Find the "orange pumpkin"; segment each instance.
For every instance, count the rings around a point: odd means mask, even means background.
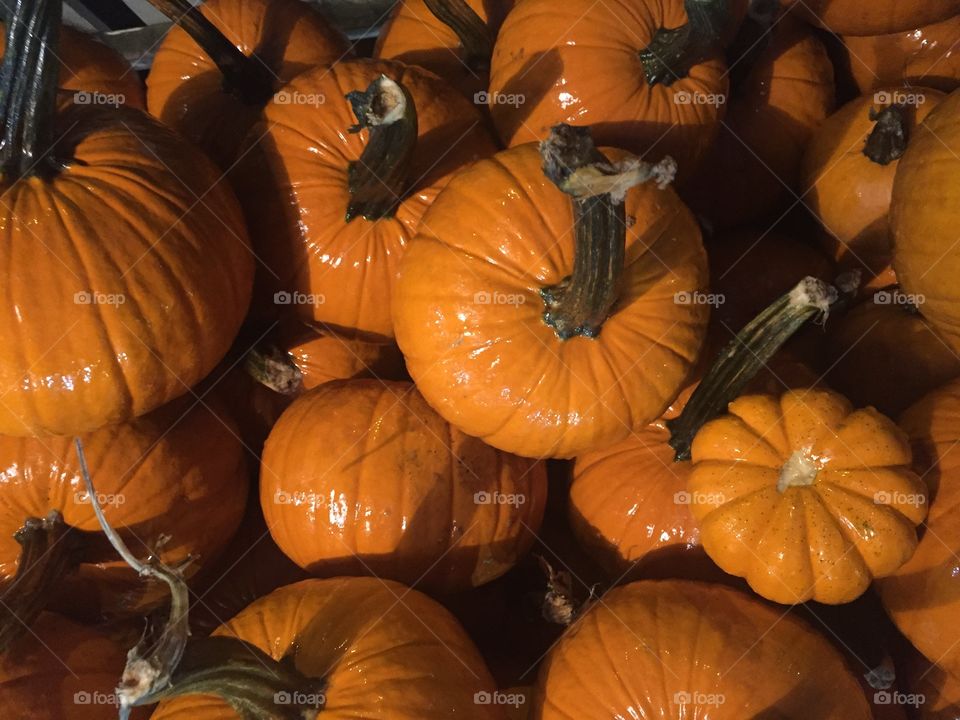
[[[890,264],[892,254],[889,219],[891,195],[899,160],[918,126],[944,96],[939,91],[922,88],[890,88],[853,100],[828,118],[814,134],[803,158],[803,187],[809,189],[803,200],[827,230],[821,237],[829,242],[826,249],[842,268],[859,269],[867,282],[884,271]]]
[[[545,659],[538,680],[531,718],[535,720],[606,720],[611,717],[706,718],[721,720],[770,717],[785,720],[871,720],[870,708],[842,655],[801,620],[770,607],[741,592],[726,587],[686,581],[641,581],[611,590],[573,625]]]
[[[903,663],[906,686],[906,691],[903,697],[897,698],[906,705],[911,705],[916,708],[915,720],[956,720],[960,715],[960,682],[949,673],[936,665],[931,663],[911,649]]]
[[[90,628],[82,626],[53,613],[44,613],[32,624],[31,633],[21,638],[0,657],[0,705],[5,717],[18,720],[112,720],[116,718],[115,685],[124,664],[125,652],[118,643]]]
[[[202,404],[178,402],[129,423],[108,427],[80,436],[106,517],[140,556],[157,551],[164,562],[176,565],[193,556],[194,560],[186,569],[188,576],[213,562],[229,541],[242,516],[247,493],[244,453],[233,426]],[[141,614],[162,602],[167,590],[157,583],[145,583],[116,556],[106,551],[90,499],[84,488],[72,439],[67,437],[37,439],[0,436],[0,579],[9,587],[23,557],[33,557],[14,537],[28,518],[46,518],[53,510],[62,515],[68,537],[57,543],[35,566],[20,568],[57,581],[50,598],[21,598],[35,612],[40,602],[51,598],[57,608],[90,621],[105,616]],[[58,571],[58,563],[65,562],[64,553],[74,553],[74,561]],[[18,589],[9,591],[19,602]]]
[[[373,578],[337,578],[325,580],[308,580],[279,589],[251,605],[214,633],[217,637],[236,637],[297,669],[314,686],[301,689],[277,686],[278,678],[264,666],[252,666],[270,712],[276,712],[275,697],[296,701],[313,695],[324,702],[319,718],[388,717],[392,720],[418,720],[463,717],[472,720],[501,720],[500,707],[475,702],[475,697],[493,693],[495,688],[481,657],[456,621],[443,607],[418,592],[392,581]],[[241,716],[223,700],[210,694],[198,694],[164,701],[152,716],[152,720],[238,720]],[[247,678],[239,684],[225,681],[219,686],[223,691],[242,690]],[[208,684],[211,693],[218,681]]]
[[[960,306],[955,279],[960,271],[960,250],[956,243],[956,228],[960,222],[960,185],[955,181],[960,169],[960,159],[952,148],[960,146],[960,94],[953,93],[942,101],[917,129],[899,163],[892,192],[890,221],[894,242],[894,267],[905,294],[924,297],[922,313],[956,351],[960,346]]]
[[[380,33],[374,51],[374,57],[399,61],[411,65],[417,65],[432,71],[480,104],[486,105],[485,96],[489,81],[489,65],[493,42],[504,19],[517,0],[440,0],[430,0],[402,0],[396,6]],[[430,4],[439,5],[443,10],[470,17],[471,23],[449,25],[430,9]],[[465,43],[458,32],[470,32],[473,23],[478,23],[475,40],[471,38]],[[463,12],[463,4],[470,12]]]
[[[287,305],[303,320],[337,330],[381,340],[393,337],[390,295],[398,264],[423,215],[453,171],[476,158],[491,154],[495,148],[481,124],[478,109],[445,83],[426,71],[386,61],[356,60],[301,74],[282,91],[292,102],[271,101],[253,135],[258,138],[237,173],[238,192],[246,207],[257,252],[263,266],[264,304]],[[389,152],[382,150],[371,129],[347,132],[357,122],[352,101],[344,98],[345,90],[365,91],[367,99],[408,92],[409,102],[403,102],[405,116],[393,124],[373,128],[385,139],[394,127],[412,124],[412,129]],[[323,105],[297,104],[293,98],[313,98]],[[357,180],[357,171],[368,171],[369,185]],[[396,162],[389,170],[379,162]]]
[[[738,227],[781,212],[784,197],[794,199],[801,184],[799,180],[801,158],[807,140],[834,107],[834,69],[823,44],[810,29],[790,16],[778,21],[769,32],[753,42],[760,48],[755,58],[740,60],[750,67],[731,91],[728,111],[718,136],[696,176],[686,184],[682,193],[696,213],[706,217],[715,229]]]
[[[260,118],[264,106],[281,86],[305,70],[335,62],[349,54],[347,42],[314,7],[299,0],[207,0],[195,10],[180,0],[156,0],[155,4],[177,21],[157,50],[147,80],[147,104],[150,112],[199,146],[224,169],[232,165],[242,142],[253,124]]]
[[[504,145],[511,146],[545,139],[554,125],[561,123],[591,126],[596,144],[615,146],[656,159],[669,155],[677,161],[682,176],[690,176],[718,132],[728,90],[726,68],[714,41],[685,47],[680,40],[684,35],[668,31],[685,26],[690,27],[682,0],[614,0],[598,4],[588,0],[568,0],[560,4],[550,0],[525,0],[510,12],[499,33],[492,57],[488,98],[491,116]],[[745,2],[731,12],[726,1],[716,2],[705,2],[695,21],[712,21],[713,27],[695,26],[693,37],[709,36],[715,41],[723,27],[735,27]]]
[[[960,604],[955,588],[958,564],[954,550],[960,540],[960,525],[955,508],[960,499],[958,477],[960,462],[957,441],[960,437],[960,381],[954,380],[920,400],[903,414],[900,423],[914,447],[915,467],[930,487],[932,502],[923,537],[912,558],[894,575],[877,583],[881,598],[891,618],[900,630],[927,658],[955,676],[960,677],[960,630],[955,621]]]
[[[0,187],[5,198],[0,214],[0,261],[5,269],[6,300],[0,313],[0,385],[5,389],[0,411],[0,433],[8,435],[75,434],[134,418],[180,396],[215,367],[230,345],[242,321],[249,299],[253,267],[239,206],[228,188],[215,184],[216,170],[173,132],[136,110],[75,105],[55,117],[55,84],[59,66],[51,56],[57,46],[59,3],[22,3],[6,28],[17,40],[8,43],[2,63],[13,99],[5,108]],[[24,24],[36,21],[29,33],[20,31]]]
[[[884,34],[910,30],[942,20],[960,13],[960,0],[877,0],[867,3],[856,0],[790,0],[790,5],[796,5],[798,10],[805,13],[811,20],[835,34],[856,36]]]
[[[911,452],[906,438],[892,421],[871,408],[855,411],[844,397],[824,389],[786,391],[782,396],[743,395],[729,404],[728,413],[703,425],[692,443],[693,468],[688,486],[692,510],[701,527],[701,542],[709,556],[727,572],[745,579],[758,594],[775,602],[798,603],[811,599],[830,604],[849,602],[864,592],[873,578],[889,575],[909,559],[917,543],[915,526],[923,520],[927,506],[926,487],[910,468]]]
[[[862,94],[887,86],[922,86],[949,92],[960,86],[960,56],[953,47],[960,32],[960,14],[938,22],[920,27],[913,27],[887,35],[869,36],[848,36],[843,38],[847,69],[855,85]]]
[[[499,153],[491,160],[480,161],[454,178],[429,210],[402,263],[394,299],[396,336],[410,372],[427,401],[450,423],[496,447],[530,457],[569,457],[620,441],[660,415],[680,389],[692,367],[704,334],[709,307],[686,299],[706,290],[706,264],[698,228],[689,211],[672,191],[649,183],[630,189],[621,208],[626,220],[611,221],[614,234],[572,232],[574,213],[570,199],[545,177],[536,145],[528,144]],[[616,253],[624,246],[622,271],[587,281],[591,273],[607,273],[606,248]],[[591,315],[584,324],[562,298],[583,302],[585,290]],[[623,151],[603,150],[612,166],[629,159]],[[577,172],[592,173],[589,163]],[[567,282],[571,272],[581,280]]]
[[[893,287],[880,291],[827,323],[825,350],[822,359],[826,382],[849,398],[857,407],[871,405],[888,416],[896,417],[919,398],[960,374],[960,360],[926,319],[913,308],[903,303],[907,298],[899,288]]]
[[[360,380],[329,383],[298,398],[275,425],[265,445],[261,473],[261,503],[268,528],[280,548],[299,565],[315,575],[374,574],[445,592],[485,584],[510,569],[531,544],[542,517],[546,492],[546,476],[543,464],[499,452],[447,425],[427,404],[410,384]],[[303,441],[311,436],[324,439],[321,448]]]

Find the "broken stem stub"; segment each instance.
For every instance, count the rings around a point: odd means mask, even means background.
[[[876,123],[866,140],[863,150],[863,154],[877,164],[886,165],[900,158],[906,150],[908,140],[907,125],[904,106],[894,104],[884,108],[878,112],[871,108],[869,112],[869,118]]]

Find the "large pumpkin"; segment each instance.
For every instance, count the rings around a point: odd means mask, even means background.
[[[800,165],[803,150],[813,132],[834,107],[834,78],[833,67],[822,42],[809,27],[790,16],[778,21],[769,32],[753,41],[756,57],[748,55],[740,61],[745,67],[735,66],[739,80],[731,90],[726,118],[698,173],[685,185],[683,193],[695,211],[708,219],[714,228],[738,227],[782,212],[783,198],[794,200],[798,190]]]
[[[297,76],[265,110],[263,123],[254,130],[255,141],[237,173],[238,192],[247,209],[257,253],[263,264],[264,302],[287,305],[303,320],[382,340],[393,336],[390,295],[399,262],[423,215],[453,171],[476,158],[492,154],[495,148],[481,122],[478,108],[437,77],[421,69],[387,61],[343,61],[328,69],[317,69]],[[384,151],[371,130],[388,133],[387,127],[369,128],[355,116],[353,102],[344,97],[346,91],[366,91],[372,85],[378,98],[401,92],[408,93],[404,117],[396,122],[412,124],[412,130],[392,149]],[[376,204],[368,196],[369,186],[356,186],[357,169],[369,171]],[[395,163],[389,170],[379,163]]]
[[[960,677],[960,630],[955,621],[960,605],[957,583],[960,572],[955,550],[960,542],[960,520],[956,511],[960,496],[960,453],[956,447],[960,435],[960,381],[955,380],[923,398],[903,414],[900,423],[912,442],[916,457],[915,468],[929,485],[932,502],[923,537],[912,558],[894,575],[877,583],[881,598],[895,624],[927,658],[955,676]]]
[[[706,264],[698,227],[689,211],[671,190],[648,183],[632,189],[625,196],[625,249],[621,278],[581,286],[571,282],[571,295],[590,286],[613,302],[601,327],[570,328],[554,297],[570,275],[593,265],[583,257],[594,240],[574,239],[572,201],[545,177],[536,145],[528,144],[499,153],[491,160],[480,161],[454,178],[429,210],[402,264],[394,298],[395,331],[410,373],[429,404],[454,425],[496,447],[523,455],[569,457],[620,441],[660,415],[680,389],[695,360],[705,330],[708,306],[699,301],[706,288]],[[628,159],[621,151],[604,150],[612,164]],[[610,227],[623,229],[623,219]]]
[[[476,102],[486,105],[485,97],[489,81],[489,51],[503,21],[517,0],[439,0],[431,3],[456,14],[463,4],[473,13],[472,21],[479,24],[477,28],[472,28],[470,23],[448,24],[430,9],[426,0],[401,0],[396,6],[379,34],[373,57],[395,60],[408,64],[421,66],[439,75]],[[464,43],[458,32],[475,32],[479,37]],[[484,55],[475,57],[470,55],[482,49]]]
[[[642,581],[611,590],[573,625],[549,653],[540,670],[531,720],[607,720],[614,717],[729,720],[770,717],[780,720],[869,720],[873,716],[856,679],[839,652],[803,622],[738,591],[721,586],[685,581]]]
[[[723,114],[728,87],[726,68],[718,48],[687,53],[681,48],[669,49],[658,44],[673,30],[689,23],[682,0],[614,0],[598,4],[588,0],[525,0],[510,12],[499,33],[492,58],[488,99],[492,118],[503,143],[512,146],[546,138],[554,124],[563,123],[591,126],[597,144],[621,147],[656,159],[668,155],[677,160],[682,177],[691,175],[716,134]],[[734,3],[736,11],[728,10],[726,0],[710,1],[700,18],[710,18],[721,26],[734,27],[745,3]],[[663,62],[679,54],[676,62]]]
[[[889,219],[891,195],[899,160],[918,126],[944,96],[939,91],[922,88],[888,88],[853,100],[828,118],[814,134],[803,158],[802,183],[807,192],[803,200],[827,230],[822,236],[829,244],[828,251],[842,267],[860,269],[865,281],[883,273],[890,263],[892,254]]]
[[[382,717],[394,720],[444,720],[454,717],[469,720],[501,720],[500,707],[476,702],[474,697],[492,694],[494,684],[477,650],[449,612],[427,597],[396,582],[374,578],[337,578],[325,580],[308,580],[279,589],[251,605],[215,632],[215,636],[234,637],[256,646],[276,660],[284,660],[305,676],[322,682],[323,709],[317,717],[339,720],[361,717]],[[240,716],[224,700],[208,695],[193,695],[163,702],[152,716],[152,720],[239,720]],[[277,691],[292,699],[316,692],[306,688],[302,691],[277,687]],[[275,679],[264,666],[262,679],[267,688]],[[237,689],[237,684],[224,682],[224,690]]]
[[[917,542],[916,527],[926,515],[927,497],[924,482],[910,469],[911,453],[907,439],[892,421],[871,408],[855,411],[845,398],[828,390],[791,390],[778,397],[770,395],[744,395],[729,404],[728,413],[705,424],[696,435],[692,448],[693,468],[688,486],[693,512],[701,527],[701,542],[712,559],[727,572],[744,578],[757,593],[776,602],[797,603],[811,599],[830,604],[849,602],[864,592],[873,578],[892,574],[911,557]]]
[[[935,23],[879,36],[846,36],[843,40],[849,74],[861,94],[886,86],[918,86],[935,88],[948,93],[960,86],[960,54],[956,53],[954,45],[960,33],[960,14]]]
[[[186,569],[188,577],[214,561],[239,524],[248,492],[244,453],[232,423],[202,404],[179,401],[127,424],[109,426],[80,437],[107,521],[143,556],[156,551],[164,562],[176,565],[191,556],[195,559]],[[46,518],[53,510],[61,514],[70,537],[61,540],[33,569],[42,573],[53,570],[64,553],[75,552],[76,571],[63,574],[51,598],[58,607],[89,620],[107,616],[140,614],[163,601],[167,590],[161,583],[145,583],[106,547],[89,497],[84,487],[72,438],[66,437],[35,439],[0,436],[0,578],[8,587],[20,565],[21,546],[14,536],[29,518]]]
[[[244,316],[249,299],[253,264],[239,207],[228,187],[216,183],[217,171],[177,135],[137,110],[76,105],[54,118],[57,65],[50,56],[56,47],[60,4],[45,1],[17,5],[17,15],[6,27],[18,37],[12,48],[9,40],[2,64],[14,102],[6,105],[0,185],[5,199],[0,214],[0,263],[5,269],[5,299],[0,316],[0,385],[5,389],[0,411],[0,433],[8,435],[75,434],[134,418],[178,396],[211,371],[229,347]],[[38,21],[29,34],[18,29],[32,20]]]
[[[956,351],[960,346],[960,304],[955,279],[960,271],[960,249],[957,245],[956,229],[960,223],[960,185],[956,181],[960,168],[960,159],[953,149],[960,144],[960,94],[953,93],[942,101],[917,129],[900,160],[893,187],[890,214],[890,221],[894,242],[894,267],[903,290],[910,295],[925,297],[921,311]]]
[[[314,7],[300,0],[207,0],[192,13],[175,0],[164,0],[157,5],[167,8],[178,25],[171,29],[157,50],[147,80],[147,104],[151,113],[201,147],[224,169],[230,167],[245,136],[277,89],[302,71],[335,62],[349,54],[347,42]],[[193,13],[201,14],[212,27],[197,29]],[[192,31],[203,44],[197,42],[188,30]],[[219,42],[228,46],[218,50]],[[238,52],[230,53],[231,45]]]
[[[960,13],[960,0],[877,0],[867,3],[857,0],[790,0],[790,5],[794,4],[817,24],[836,34],[857,36],[866,35],[875,35],[914,30],[919,27],[943,20]]]
[[[278,546],[299,565],[315,575],[374,574],[441,591],[460,590],[487,583],[510,569],[531,545],[542,518],[547,490],[544,464],[499,452],[451,427],[433,411],[409,383],[387,383],[376,380],[331,382],[298,398],[274,426],[264,448],[260,492],[265,520]],[[318,446],[308,438],[324,438]]]

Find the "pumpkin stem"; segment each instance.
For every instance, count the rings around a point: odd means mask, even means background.
[[[619,297],[625,250],[627,224],[624,200],[628,189],[652,179],[662,188],[671,182],[677,168],[671,157],[652,165],[632,157],[621,163],[612,163],[595,147],[589,128],[560,124],[553,127],[549,137],[540,144],[543,172],[561,191],[572,197],[575,235],[575,251],[573,273],[558,284],[542,288],[540,292],[546,308],[543,319],[562,341],[577,335],[592,338],[597,336]]]
[[[666,423],[671,435],[669,441],[677,461],[690,459],[691,445],[696,434],[705,423],[721,413],[792,335],[812,317],[826,317],[833,310],[852,298],[859,284],[859,271],[840,275],[833,286],[812,277],[805,277],[790,291],[775,301],[744,327],[721,351],[716,361],[701,381],[680,415]]]
[[[474,10],[463,0],[425,0],[425,4],[432,14],[451,29],[458,36],[463,52],[463,61],[474,72],[485,72],[489,69],[493,46],[493,40],[486,24]]]
[[[382,75],[363,91],[352,91],[346,96],[358,121],[348,132],[358,133],[365,128],[369,131],[369,139],[359,159],[350,163],[348,170],[348,185],[351,197],[346,214],[347,223],[359,215],[370,221],[393,215],[407,188],[409,171],[418,134],[417,112],[409,91],[400,83]]]
[[[869,117],[875,124],[866,141],[863,152],[871,161],[881,165],[886,165],[900,158],[906,149],[908,140],[907,125],[903,105],[893,104],[877,112],[871,107],[869,111]]]
[[[248,352],[244,359],[244,368],[248,375],[262,385],[281,395],[294,396],[299,395],[303,390],[303,379],[302,372],[291,359],[290,355],[275,345],[270,344],[259,347],[255,347]]]
[[[14,536],[22,548],[16,573],[11,584],[0,597],[0,613],[0,653],[4,651],[29,628],[33,621],[44,608],[45,600],[61,579],[77,565],[82,542],[80,534],[64,523],[62,515],[55,510],[42,519],[34,517],[28,518]]]
[[[30,176],[50,177],[64,168],[65,164],[53,156],[54,135],[53,130],[57,104],[56,99],[59,65],[56,53],[61,23],[62,3],[57,0],[14,0],[13,7],[7,11],[5,36],[6,50],[0,68],[0,120],[4,128],[0,140],[0,168],[8,180]]]
[[[232,42],[188,0],[149,0],[151,4],[187,33],[203,50],[217,66],[224,78],[224,90],[238,98],[247,105],[263,106],[273,97],[276,78],[270,69],[256,56],[247,56]]]
[[[686,77],[692,67],[710,57],[716,50],[732,16],[729,6],[730,0],[684,0],[684,6],[688,20],[686,24],[674,29],[659,28],[650,43],[639,52],[648,85],[652,86],[658,83],[669,86],[677,80]]]

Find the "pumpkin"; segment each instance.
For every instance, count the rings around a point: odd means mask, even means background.
[[[549,653],[539,673],[531,716],[532,720],[606,720],[612,717],[708,718],[720,720],[769,717],[787,720],[870,720],[870,708],[842,655],[804,622],[734,589],[689,581],[640,581],[613,589],[579,619]]]
[[[349,55],[347,41],[317,10],[301,0],[207,0],[194,11],[186,0],[152,0],[154,4],[177,22],[159,46],[147,78],[147,105],[150,112],[199,146],[225,170],[232,165],[242,142],[253,124],[260,118],[263,107],[285,83],[309,68],[328,65]]]
[[[92,629],[85,627],[53,613],[42,613],[33,624],[30,633],[22,637],[0,657],[0,705],[5,717],[21,720],[111,720],[116,717],[115,694],[116,679],[123,667],[125,652],[117,642]]]
[[[423,586],[438,592],[449,592],[483,584],[508,571],[530,546],[541,521],[546,493],[546,473],[543,464],[502,453],[446,424],[409,383],[358,380],[331,382],[298,398],[275,425],[264,447],[260,494],[265,520],[277,545],[294,561],[314,575],[373,574]],[[308,437],[324,438],[320,447],[304,442]]]
[[[900,424],[909,437],[916,457],[915,468],[929,485],[932,502],[923,537],[912,558],[896,574],[877,582],[881,598],[890,616],[899,629],[921,653],[952,675],[960,677],[960,629],[953,620],[960,605],[955,589],[958,563],[954,551],[960,541],[960,526],[955,509],[959,500],[957,478],[960,456],[956,446],[960,433],[960,381],[954,380],[919,400],[901,416]]]
[[[843,267],[859,269],[867,282],[881,273],[890,265],[892,251],[888,216],[894,179],[899,160],[918,126],[944,95],[938,91],[922,88],[889,88],[853,100],[829,117],[813,135],[803,159],[803,186],[809,189],[803,200],[827,231],[821,236],[829,242],[826,251]]]
[[[386,61],[343,61],[330,68],[305,72],[285,87],[286,97],[324,99],[321,106],[274,100],[265,109],[263,123],[253,131],[257,140],[238,169],[237,186],[248,213],[258,257],[263,261],[264,307],[285,305],[304,321],[321,324],[327,329],[382,341],[393,337],[390,295],[398,264],[423,215],[453,171],[472,160],[492,153],[495,147],[482,126],[478,109],[445,83],[424,70]],[[386,125],[379,119],[368,129],[366,119],[372,102],[397,110]],[[353,102],[343,97],[346,90],[356,90],[355,100],[367,107],[359,126]]]
[[[320,716],[337,720],[356,717],[388,717],[392,720],[437,720],[458,716],[475,720],[500,720],[500,707],[475,702],[475,697],[494,692],[493,682],[478,652],[453,618],[444,608],[420,593],[392,581],[373,578],[336,578],[324,580],[309,580],[284,587],[255,602],[215,632],[216,637],[236,637],[259,648],[275,660],[283,660],[309,679],[321,680],[321,690],[280,687],[266,694],[269,711],[276,712],[275,697],[295,699],[319,694],[324,702]],[[223,700],[207,693],[163,701],[151,720],[225,720],[242,717]],[[278,681],[266,666],[255,665],[258,683],[269,689]],[[228,690],[239,687],[225,679],[221,687]],[[206,692],[215,692],[215,679]]]
[[[394,298],[395,334],[410,373],[428,402],[451,424],[497,448],[532,457],[569,457],[620,441],[660,415],[681,388],[695,360],[704,334],[709,307],[701,302],[683,302],[706,290],[706,264],[698,228],[691,214],[672,191],[649,182],[626,191],[625,202],[604,206],[603,195],[572,201],[544,175],[537,146],[530,144],[513,148],[465,169],[450,182],[429,210],[400,267]],[[622,150],[604,150],[607,159],[579,165],[564,158],[559,167],[572,168],[571,184],[597,170],[625,162],[630,176],[639,170]],[[549,157],[557,147],[580,147],[582,130],[561,125],[543,151]],[[614,212],[609,225],[591,216]]]
[[[960,141],[960,94],[954,93],[947,97],[931,112],[917,129],[899,163],[894,181],[890,210],[890,221],[894,242],[894,268],[905,294],[924,297],[922,313],[956,351],[960,346],[960,305],[957,301],[955,278],[960,270],[960,251],[956,246],[956,228],[960,218],[960,186],[956,181],[956,175],[960,170],[960,159],[952,150]]]
[[[804,13],[814,22],[833,33],[846,36],[878,35],[911,30],[960,14],[960,0],[879,0],[866,4],[858,0],[790,0],[790,5],[796,4],[798,10]]]
[[[812,599],[829,604],[849,602],[864,592],[874,577],[888,576],[909,559],[917,543],[915,526],[923,520],[927,507],[926,487],[910,468],[911,450],[906,438],[893,422],[872,408],[854,410],[847,399],[829,390],[791,390],[779,395],[744,395],[730,403],[726,414],[703,425],[691,445],[693,466],[688,486],[692,512],[701,526],[701,542],[709,556],[726,572],[744,578],[759,595],[776,602],[797,603]]]
[[[784,197],[794,200],[801,185],[799,180],[801,158],[808,139],[834,107],[834,69],[823,44],[813,32],[791,15],[777,21],[770,31],[755,40],[750,36],[755,57],[748,54],[741,61],[745,67],[733,66],[736,72],[726,117],[700,171],[686,184],[682,194],[696,213],[708,219],[714,229],[738,227],[781,213]]]
[[[843,38],[847,71],[860,93],[867,93],[886,86],[922,86],[949,92],[960,86],[960,59],[953,47],[960,32],[960,14],[938,22],[885,35],[871,36],[848,36]]]
[[[488,99],[491,115],[502,142],[509,147],[547,138],[552,127],[559,123],[590,125],[597,145],[617,146],[656,160],[668,154],[677,161],[682,176],[691,175],[716,134],[723,115],[728,88],[726,67],[719,53],[718,37],[737,23],[746,4],[715,0],[700,3],[700,10],[689,24],[683,0],[616,0],[599,4],[586,0],[569,0],[559,5],[551,0],[525,0],[510,12],[499,33],[492,56]],[[689,32],[670,32],[685,26]]]
[[[888,416],[895,417],[924,395],[960,374],[960,360],[926,319],[914,307],[904,304],[908,299],[899,288],[893,287],[878,292],[838,317],[830,319],[826,327],[826,341],[822,361],[826,382],[849,398],[857,406],[871,405]]]
[[[194,558],[185,570],[189,576],[214,561],[240,523],[247,493],[244,453],[232,424],[203,404],[179,401],[127,424],[111,426],[81,436],[89,464],[98,481],[97,492],[107,518],[142,556],[156,552],[164,562],[175,564]],[[106,551],[90,498],[83,485],[72,438],[32,438],[0,437],[0,579],[7,588],[6,606],[17,608],[24,623],[47,601],[66,613],[88,620],[143,613],[163,602],[166,588],[156,583],[144,583],[118,558]],[[32,518],[48,518],[55,511],[63,520],[39,534],[35,528],[24,548],[21,528]],[[28,592],[10,586],[19,571],[53,584]],[[31,558],[44,542],[57,541],[35,564],[20,568],[22,558]]]
[[[6,269],[6,300],[0,313],[0,385],[6,389],[0,409],[0,433],[8,435],[73,434],[132,419],[179,396],[214,368],[230,345],[242,321],[249,300],[253,266],[239,206],[228,188],[215,184],[217,171],[173,132],[136,110],[75,105],[55,117],[55,86],[59,63],[54,63],[60,4],[45,1],[18,5],[7,25],[8,39],[3,65],[10,100],[2,116],[4,132],[0,185],[6,199],[0,212],[0,261]]]
[[[916,707],[916,720],[956,720],[960,715],[960,682],[949,673],[936,665],[931,663],[911,648],[903,664],[906,686],[903,697],[897,699],[906,704]]]
[[[485,96],[489,81],[489,66],[493,43],[499,28],[515,0],[440,0],[404,0],[398,3],[380,32],[374,51],[374,58],[388,59],[423,67],[438,75],[479,104],[486,105]],[[460,20],[449,24],[444,20],[449,14]],[[440,11],[440,17],[430,7],[437,7]]]

